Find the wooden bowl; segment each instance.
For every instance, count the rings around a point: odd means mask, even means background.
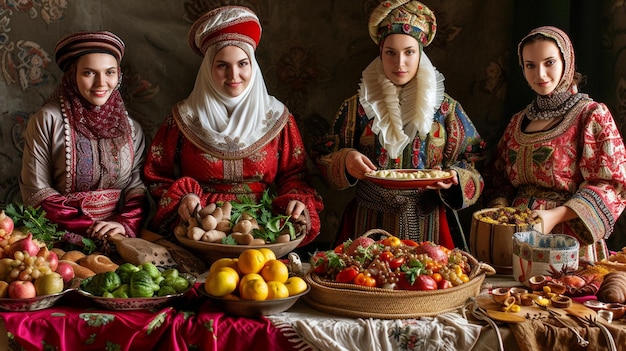
[[[286,243],[280,243],[261,245],[233,245],[216,243],[212,243],[201,241],[196,241],[183,235],[176,234],[176,237],[181,245],[199,254],[201,258],[209,263],[211,263],[221,258],[237,258],[245,249],[254,249],[267,248],[273,251],[277,258],[281,258],[285,256],[297,247],[301,243],[305,236],[304,234],[299,235],[296,239]]]
[[[212,296],[207,293],[203,287],[199,289],[201,295],[207,297],[217,304],[222,309],[227,313],[232,315],[246,317],[256,317],[277,314],[285,311],[292,307],[297,301],[301,297],[305,295],[312,289],[309,285],[306,290],[299,294],[280,299],[259,301],[247,300],[236,300]]]

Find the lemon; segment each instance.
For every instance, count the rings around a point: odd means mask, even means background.
[[[266,262],[266,258],[264,254],[260,250],[256,249],[247,249],[240,254],[238,258],[238,268],[242,274],[259,273],[265,264]]]
[[[269,260],[264,266],[261,271],[261,274],[266,281],[278,281],[282,283],[285,283],[289,277],[289,271],[286,265],[282,261],[276,260]]]
[[[301,278],[297,276],[293,276],[288,278],[285,284],[289,292],[289,296],[293,296],[302,293],[307,290],[308,286],[306,282]]]
[[[238,271],[238,265],[237,263],[238,259],[236,258],[221,258],[212,263],[209,269],[209,274],[210,274],[215,271],[219,268],[224,267],[230,267]]]
[[[266,261],[274,260],[278,259],[277,258],[275,254],[271,249],[265,248],[259,248],[258,250],[262,252],[266,259]]]
[[[243,287],[249,280],[258,279],[264,280],[264,279],[260,274],[256,273],[251,273],[242,276],[239,283],[239,290],[240,296],[243,289]]]
[[[241,289],[241,298],[247,300],[262,301],[266,300],[269,294],[268,284],[262,279],[251,279],[244,283]]]
[[[206,292],[210,295],[220,297],[225,296],[232,293],[236,290],[239,283],[239,276],[238,272],[234,269],[229,267],[221,267],[207,277],[204,287]]]
[[[267,283],[268,289],[268,293],[267,300],[280,299],[289,297],[289,291],[284,283],[277,281],[268,281]]]

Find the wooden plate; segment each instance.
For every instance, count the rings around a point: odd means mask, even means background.
[[[397,178],[380,176],[375,172],[373,173],[365,174],[366,178],[375,184],[382,187],[390,189],[410,189],[425,188],[441,181],[446,181],[452,179],[453,175],[451,174],[447,176],[443,177],[406,178],[402,177]],[[417,173],[421,173],[429,175],[436,172],[441,172],[440,170],[424,169],[397,169],[389,171],[404,174]]]

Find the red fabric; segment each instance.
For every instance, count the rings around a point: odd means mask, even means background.
[[[50,349],[63,350],[165,350],[169,351],[180,350],[296,350],[296,346],[264,317],[254,318],[235,317],[223,313],[215,303],[198,296],[197,289],[202,287],[198,283],[195,288],[184,300],[158,310],[114,311],[101,308],[83,296],[71,293],[65,296],[52,308],[30,312],[0,312],[0,316],[4,321],[8,332],[12,335],[10,343],[17,344],[25,351]]]
[[[455,247],[447,220],[445,208],[443,207],[439,207],[440,215],[439,240],[438,244],[445,247],[449,249],[454,249]]]
[[[235,160],[225,160],[219,155],[214,155],[199,147],[183,136],[174,119],[170,116],[165,120],[154,138],[148,153],[144,169],[144,179],[158,206],[150,227],[160,233],[172,233],[179,219],[177,211],[180,201],[185,195],[193,193],[199,197],[203,206],[218,201],[232,201],[243,193],[260,199],[265,190],[275,185],[277,196],[272,205],[276,208],[284,208],[290,200],[300,200],[306,205],[311,221],[311,229],[301,244],[303,246],[310,242],[319,234],[320,226],[319,212],[323,209],[323,202],[309,181],[306,152],[296,123],[292,115],[277,136],[254,153]]]

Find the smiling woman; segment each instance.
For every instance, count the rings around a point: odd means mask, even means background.
[[[124,54],[125,45],[119,37],[109,31],[71,33],[56,44],[55,56],[58,66],[65,72],[62,81],[45,105],[30,118],[25,133],[25,142],[20,184],[21,193],[25,204],[34,207],[41,206],[49,220],[58,225],[59,230],[68,231],[64,239],[80,245],[82,236],[90,237],[100,244],[103,251],[107,251],[109,238],[116,235],[135,237],[142,225],[147,211],[147,191],[140,177],[145,143],[143,131],[139,125],[129,117],[118,89],[121,78],[120,62]]]

